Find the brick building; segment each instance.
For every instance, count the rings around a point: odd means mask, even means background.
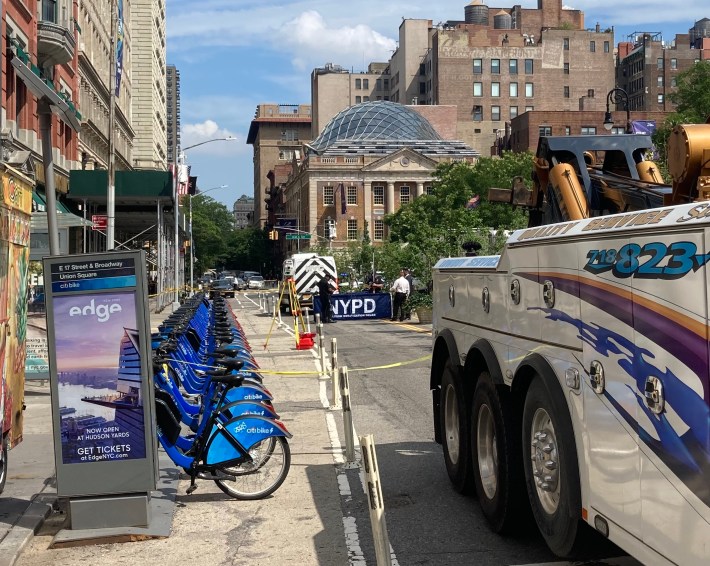
[[[515,117],[531,110],[577,110],[582,97],[604,97],[614,86],[613,29],[585,29],[583,12],[562,7],[562,0],[539,0],[537,9],[526,9],[518,5],[504,8],[490,7],[477,0],[464,7],[464,20],[451,20],[434,25],[431,20],[404,19],[400,25],[398,46],[387,64],[370,65],[367,75],[369,88],[382,86],[383,90],[373,90],[367,95],[404,104],[450,106],[457,107],[457,137],[483,153],[488,153]],[[312,77],[312,101],[319,118],[314,121],[314,137],[324,125],[323,119],[353,104],[353,85],[360,75],[338,69],[338,77],[315,71]],[[374,70],[378,72],[373,86],[371,74]],[[321,109],[326,99],[327,111]]]
[[[605,110],[581,110],[577,112],[557,111],[531,111],[515,118],[511,121],[511,126],[509,147],[513,152],[536,151],[539,137],[545,135],[561,136],[566,135],[590,135],[611,133],[618,134],[623,134],[625,129],[627,116],[625,111],[612,111],[614,126],[609,133],[604,127]],[[652,121],[658,124],[664,120],[666,113],[662,112],[635,112],[630,112],[630,120],[635,121]]]
[[[33,3],[33,9],[28,8],[26,2],[11,0],[3,3],[2,36],[2,128],[0,134],[3,161],[21,170],[40,184],[44,185],[44,174],[37,98],[33,90],[33,77],[51,80],[52,87],[45,84],[49,90],[71,102],[68,111],[75,114],[79,88],[77,45],[77,32],[74,22],[78,14],[77,2],[69,0]],[[67,193],[69,170],[78,167],[77,152],[77,133],[71,125],[55,115],[52,119],[52,145],[54,153],[55,186],[59,193]]]
[[[269,174],[278,164],[289,164],[296,158],[300,158],[303,143],[311,140],[311,107],[307,105],[260,104],[257,108],[254,119],[252,120],[246,142],[254,147],[254,209],[253,224],[258,227],[264,227],[268,219],[267,201],[271,198]]]
[[[649,111],[663,111],[670,112],[674,110],[674,106],[668,98],[668,94],[674,91],[678,74],[690,68],[698,61],[710,60],[710,19],[705,18],[696,22],[687,34],[678,34],[672,42],[665,42],[660,33],[643,32],[630,39],[634,40],[618,43],[616,71],[617,84],[628,93],[630,110]]]

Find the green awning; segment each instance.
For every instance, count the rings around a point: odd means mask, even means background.
[[[140,170],[142,171],[115,171],[115,197],[118,204],[122,201],[135,202],[139,201],[150,202],[172,200],[173,190],[173,183],[172,174],[167,171],[162,171]],[[70,174],[68,198],[75,200],[80,200],[84,199],[95,202],[105,202],[107,197],[108,172],[104,170],[71,170]]]
[[[47,210],[47,204],[44,195],[33,190],[33,200],[31,220],[31,231],[44,232],[48,231]],[[70,212],[64,204],[57,200],[56,202],[57,222],[57,228],[64,228],[88,226],[93,226],[92,222]]]

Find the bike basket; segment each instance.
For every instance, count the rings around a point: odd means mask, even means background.
[[[231,419],[225,423],[214,424],[206,447],[205,465],[230,465],[237,460],[243,457],[248,450],[259,442],[271,437],[282,436],[290,438],[291,434],[284,428],[282,424],[272,419],[254,415],[243,415]]]

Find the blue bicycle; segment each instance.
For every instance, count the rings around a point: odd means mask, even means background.
[[[158,437],[161,444],[174,463],[184,469],[192,480],[186,492],[190,494],[197,489],[195,479],[213,480],[223,492],[236,499],[249,500],[261,499],[275,492],[285,480],[290,468],[291,455],[287,440],[291,435],[282,423],[264,412],[265,405],[258,403],[224,403],[231,388],[242,386],[243,378],[237,374],[227,372],[227,368],[208,372],[211,381],[219,387],[214,408],[205,412],[195,435],[191,437],[183,437],[180,422],[181,412],[171,395],[156,394],[156,417]],[[168,360],[155,358],[155,370]]]

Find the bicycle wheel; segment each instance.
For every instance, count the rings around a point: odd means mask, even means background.
[[[275,492],[285,480],[289,471],[291,458],[289,445],[285,437],[269,437],[249,450],[254,462],[239,466],[218,468],[221,472],[235,476],[235,480],[214,480],[218,487],[225,493],[234,498],[244,500],[256,500],[264,498]]]
[[[249,451],[252,460],[237,466],[230,467],[231,475],[241,475],[253,473],[269,461],[270,458],[277,446],[278,437],[269,437],[254,445]]]

